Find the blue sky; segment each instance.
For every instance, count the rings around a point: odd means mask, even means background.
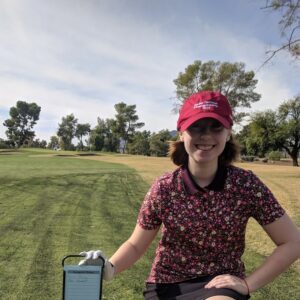
[[[114,105],[122,101],[128,104],[136,104],[139,117],[145,124],[144,129],[158,132],[162,129],[175,130],[177,116],[171,112],[175,93],[173,81],[186,66],[197,60],[214,60],[234,62],[244,62],[247,70],[257,70],[266,57],[265,51],[280,45],[278,21],[278,15],[261,10],[264,0],[96,0],[54,0],[50,1],[28,0],[0,0],[0,137],[5,139],[5,128],[2,124],[5,119],[9,117],[9,108],[15,105],[17,100],[37,103],[42,108],[39,121],[35,128],[37,138],[48,140],[50,136],[55,134],[62,117],[72,112],[80,123],[90,123],[94,127],[98,118],[112,118],[115,114]],[[286,53],[281,53],[272,62],[257,73],[256,78],[259,80],[256,91],[262,95],[261,101],[255,103],[250,111],[274,109],[282,102],[299,94],[300,63],[292,61]]]

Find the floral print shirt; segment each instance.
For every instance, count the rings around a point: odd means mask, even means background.
[[[197,187],[186,168],[182,167],[157,179],[151,187],[143,202],[139,213],[137,222],[143,229],[152,230],[162,225],[162,234],[156,252],[154,261],[147,282],[152,283],[169,283],[182,281],[205,275],[222,274],[231,274],[243,278],[245,269],[241,258],[245,248],[245,233],[248,220],[251,216],[258,221],[262,226],[273,222],[284,214],[284,210],[267,187],[251,172],[232,166],[225,167],[222,175],[223,181],[220,186],[220,170],[217,174],[218,181],[204,189]]]

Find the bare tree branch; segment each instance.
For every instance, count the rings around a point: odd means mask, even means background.
[[[258,71],[274,58],[277,53],[281,51],[286,50],[296,59],[300,57],[299,51],[300,45],[299,46],[300,38],[296,38],[296,31],[300,29],[300,16],[297,14],[300,13],[300,0],[277,0],[279,1],[271,0],[266,0],[265,6],[260,9],[275,10],[282,9],[282,14],[281,19],[278,23],[282,26],[281,31],[281,36],[287,36],[287,32],[288,28],[292,28],[291,32],[288,36],[288,41],[282,44],[278,49],[266,51],[267,56],[268,55],[267,59],[263,62],[257,70]]]
[[[283,30],[283,32],[289,27],[293,24],[294,21],[292,21],[296,12],[296,11],[299,7],[300,0],[298,0],[296,4],[292,5],[290,0],[290,5],[288,6],[290,10],[290,12],[288,11],[285,16],[287,17],[287,20],[282,19],[281,23],[282,22],[285,23],[282,30]]]
[[[292,42],[288,42],[290,43],[285,44],[279,48],[275,50],[270,50],[265,53],[267,54],[271,53],[271,54],[261,65],[256,71],[257,72],[262,69],[262,67],[266,65],[277,53],[287,48],[288,48],[292,47],[290,46],[299,42],[300,42],[300,38],[295,40]]]
[[[289,42],[288,44],[291,45],[293,43],[292,40],[294,34],[297,29],[300,28],[300,25],[299,25],[295,27],[294,27],[290,35]],[[292,49],[290,47],[289,45],[289,49]]]

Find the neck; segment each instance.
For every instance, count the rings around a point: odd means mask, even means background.
[[[210,184],[213,180],[216,174],[218,167],[218,161],[213,162],[215,163],[210,162],[206,164],[204,162],[203,164],[193,163],[190,160],[188,163],[188,167],[191,174],[196,183],[201,187],[205,187]]]

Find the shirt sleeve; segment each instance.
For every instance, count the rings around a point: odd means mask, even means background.
[[[281,217],[285,214],[285,210],[281,206],[275,197],[266,185],[255,175],[251,171],[251,178],[252,200],[252,217],[256,219],[258,223],[262,226],[269,224],[275,221]]]
[[[144,199],[139,212],[137,222],[143,229],[150,230],[155,229],[160,226],[162,222],[161,217],[161,198],[160,185],[159,180],[156,180],[151,187],[147,193]]]

